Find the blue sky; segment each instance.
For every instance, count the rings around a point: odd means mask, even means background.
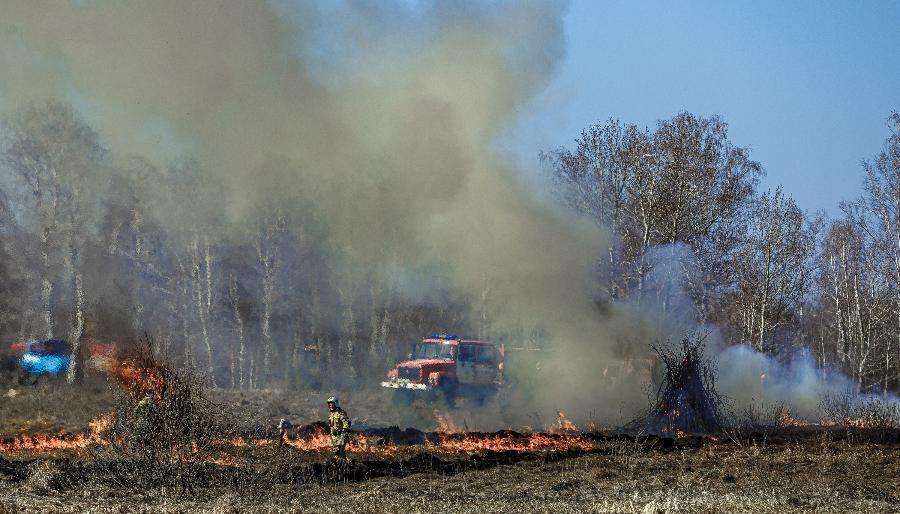
[[[683,110],[706,116],[718,113],[729,123],[732,142],[752,149],[752,156],[766,167],[765,188],[781,185],[807,210],[825,209],[836,215],[838,202],[860,194],[860,161],[877,153],[888,134],[886,120],[892,110],[900,110],[900,1],[732,2],[597,1],[577,0],[570,4],[565,17],[566,57],[553,80],[522,117],[509,140],[522,163],[533,165],[536,149],[569,145],[587,125],[612,117],[648,127]]]

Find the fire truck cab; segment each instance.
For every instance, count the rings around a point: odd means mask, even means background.
[[[382,387],[394,390],[396,400],[409,403],[417,394],[428,393],[437,393],[445,397],[451,405],[458,395],[481,403],[489,396],[494,394],[503,381],[504,346],[476,340],[462,340],[453,335],[438,334],[425,338],[415,345],[407,360],[399,363],[388,372],[386,381],[381,383]]]

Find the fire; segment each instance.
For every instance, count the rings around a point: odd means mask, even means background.
[[[578,432],[578,428],[575,423],[568,419],[562,411],[558,411],[556,423],[549,428],[549,432],[553,434],[569,434]]]
[[[165,385],[162,370],[155,368],[135,366],[128,361],[115,361],[111,366],[110,372],[115,379],[134,397],[140,397],[149,394],[157,398],[161,395]]]
[[[830,420],[814,421],[807,421],[799,420],[784,413],[781,420],[785,426],[794,427],[830,428],[839,426],[839,423]],[[878,428],[876,423],[870,420],[859,418],[844,419],[841,424],[848,428],[859,429],[869,429]]]
[[[46,435],[42,434],[32,435],[28,435],[23,434],[17,436],[11,441],[0,442],[0,452],[10,454],[22,452],[29,452],[38,453],[53,452],[61,450],[82,450],[94,442],[91,439],[83,435],[70,436],[62,435]]]
[[[862,429],[867,429],[878,428],[876,423],[871,420],[861,419],[849,419],[845,421],[849,428]]]
[[[580,436],[556,436],[534,432],[523,437],[510,434],[475,435],[470,433],[461,438],[442,436],[438,445],[425,445],[435,453],[477,453],[489,451],[506,451],[553,452],[579,450],[584,451],[594,449],[594,443]]]
[[[92,366],[102,371],[115,380],[134,398],[139,398],[149,395],[159,398],[163,393],[166,385],[165,370],[152,359],[145,358],[149,354],[138,350],[127,351],[119,349],[115,344],[100,345],[95,343],[90,350],[91,355],[90,360]]]
[[[799,428],[827,428],[837,426],[833,421],[817,421],[813,422],[809,421],[799,420],[785,413],[781,416],[781,421],[784,426]]]
[[[798,420],[785,413],[781,419],[783,425],[788,427],[803,428],[832,428],[840,425],[849,428],[861,430],[878,428],[877,424],[872,420],[861,418],[852,418],[844,419],[840,424],[832,420],[810,421]]]
[[[104,414],[88,422],[88,426],[91,434],[95,436],[99,441],[102,434],[108,431],[112,426],[112,414]]]
[[[111,427],[112,421],[110,415],[103,415],[89,422],[89,432],[71,435],[63,434],[37,434],[33,435],[21,434],[8,441],[0,441],[0,453],[13,454],[22,452],[41,453],[64,451],[81,451],[94,444],[106,444],[103,434]]]
[[[406,449],[423,448],[431,453],[448,455],[481,453],[493,451],[544,452],[577,451],[588,451],[596,447],[593,442],[581,436],[550,434],[535,432],[529,434],[507,433],[493,434],[439,433],[437,442],[426,441],[423,445],[400,445],[365,434],[354,434],[347,447],[347,452],[358,457],[364,455],[383,457],[396,455]],[[8,442],[0,442],[0,453],[15,454],[26,452],[35,453],[56,453],[68,451],[80,452],[92,445],[104,445],[110,442],[103,436],[112,426],[112,417],[107,415],[91,421],[86,433],[71,435],[21,435]],[[212,442],[222,450],[212,456],[204,457],[210,462],[222,465],[236,465],[241,461],[234,452],[242,449],[272,446],[281,444],[305,453],[326,453],[330,451],[331,436],[322,429],[302,437],[284,439],[283,443],[277,438],[253,438],[235,437]],[[182,457],[191,460],[200,452],[199,446],[195,441]]]
[[[435,409],[434,414],[437,422],[436,429],[437,432],[446,433],[458,433],[463,431],[450,417],[449,415],[441,413]]]

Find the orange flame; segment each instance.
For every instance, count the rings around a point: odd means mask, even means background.
[[[437,443],[428,441],[418,447],[433,453],[447,455],[481,453],[489,451],[527,451],[531,452],[586,451],[596,447],[591,440],[574,434],[548,434],[536,432],[528,434],[505,433],[497,434],[464,434],[457,432],[440,432]],[[113,423],[112,414],[107,414],[90,421],[86,432],[80,434],[34,435],[22,434],[9,441],[0,441],[0,453],[15,454],[26,452],[35,453],[59,453],[69,451],[80,452],[92,445],[106,445],[110,442],[107,435]],[[236,437],[211,442],[220,448],[215,455],[202,457],[207,461],[222,465],[236,465],[241,461],[235,452],[241,449],[283,444],[302,452],[315,453],[327,453],[330,449],[331,437],[323,428],[303,437],[291,438],[252,438]],[[355,433],[350,439],[346,448],[347,452],[359,456],[365,455],[387,457],[417,446],[403,446],[361,433]],[[194,460],[202,452],[195,441],[179,458]],[[559,426],[566,427],[575,426],[564,422],[557,422]]]
[[[62,434],[38,434],[34,435],[20,434],[8,441],[0,441],[0,453],[14,454],[22,452],[41,453],[69,450],[80,451],[94,444],[106,444],[103,434],[110,428],[112,423],[110,415],[103,415],[89,422],[89,431],[85,433],[72,435]]]
[[[783,425],[790,427],[807,428],[805,427],[818,428],[830,428],[839,426],[839,423],[831,420],[813,421],[805,421],[794,418],[787,414],[784,414],[781,419]],[[872,420],[861,418],[850,418],[842,420],[840,425],[855,429],[873,429],[878,428],[877,423]]]
[[[149,394],[157,398],[161,396],[165,384],[162,372],[162,370],[156,368],[140,367],[135,366],[127,361],[119,361],[112,366],[111,372],[115,379],[134,397],[144,396]]]
[[[579,436],[555,436],[534,432],[523,437],[518,437],[511,435],[467,435],[460,439],[449,437],[442,437],[438,445],[425,444],[429,449],[437,453],[478,453],[488,451],[517,451],[552,452],[578,450],[586,451],[595,447],[591,441]]]
[[[823,428],[832,427],[836,425],[833,421],[809,421],[799,420],[786,413],[784,413],[781,418],[781,422],[785,427],[806,428],[810,427],[815,428]]]
[[[578,432],[578,428],[575,423],[568,419],[562,411],[557,411],[557,419],[555,424],[549,427],[549,432],[552,434],[570,434]]]
[[[437,432],[448,433],[458,433],[463,431],[450,417],[448,414],[443,414],[436,410],[435,409],[434,414],[437,422],[436,429]]]

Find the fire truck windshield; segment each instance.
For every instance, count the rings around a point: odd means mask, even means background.
[[[453,359],[454,355],[453,346],[451,345],[433,342],[428,343],[416,343],[412,358],[419,359]]]

